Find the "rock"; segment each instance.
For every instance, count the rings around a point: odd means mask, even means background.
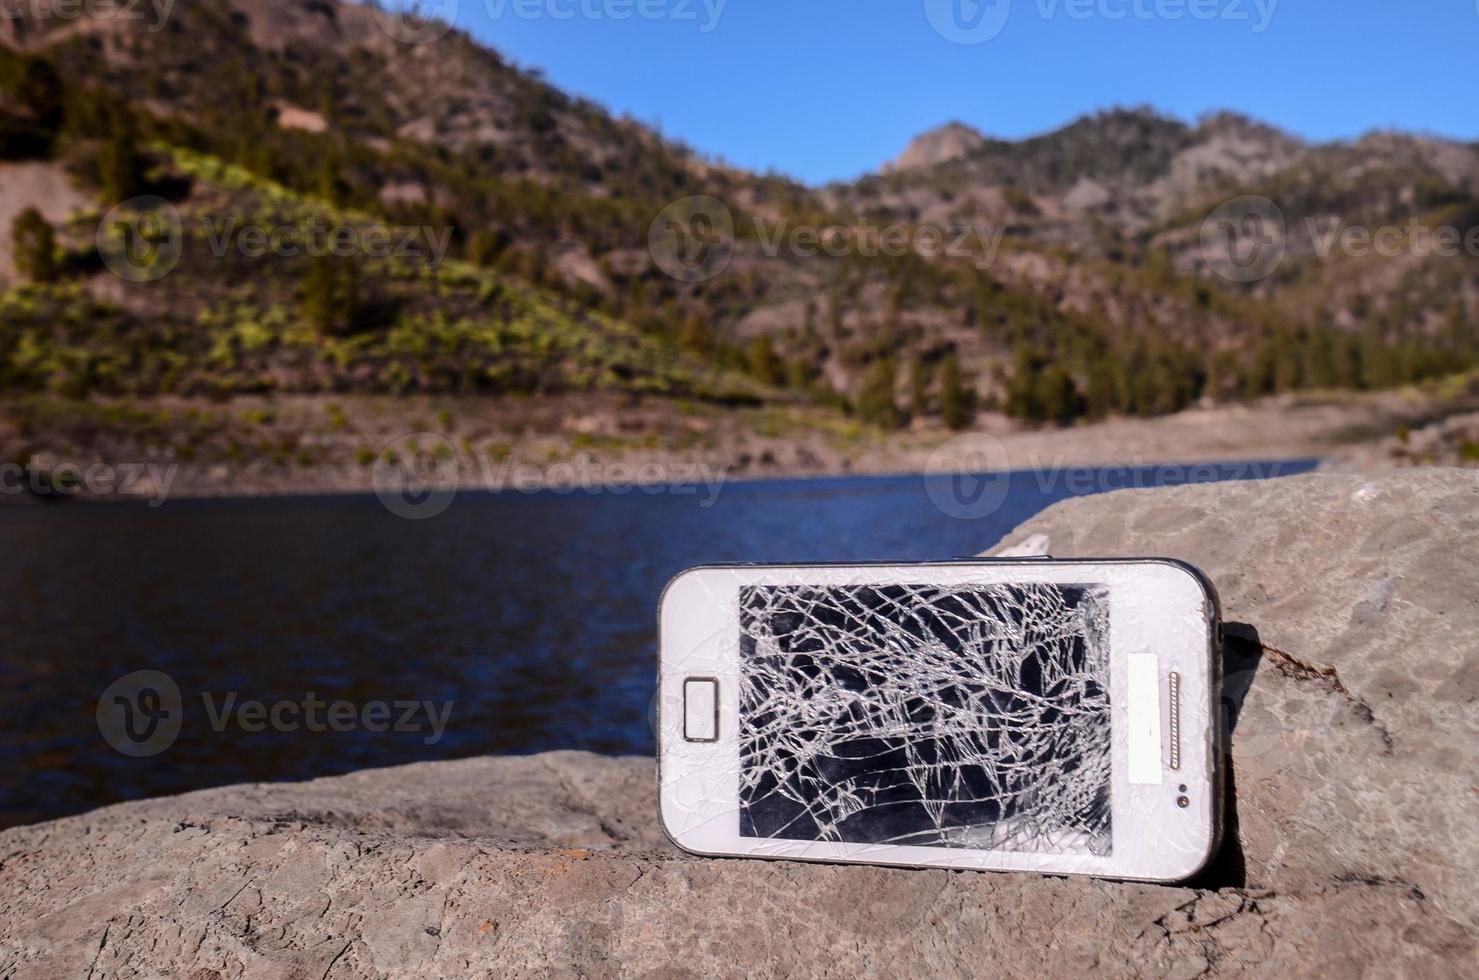
[[[569,753],[428,763],[300,783],[237,786],[130,804],[0,833],[0,976],[352,977],[478,975],[616,976],[887,975],[1274,974],[1457,976],[1472,974],[1479,929],[1479,817],[1475,806],[1479,672],[1479,473],[1410,470],[1370,479],[1332,475],[1118,493],[1060,503],[1011,533],[1007,546],[1041,534],[1054,556],[1164,554],[1193,560],[1219,584],[1230,633],[1229,691],[1240,701],[1232,743],[1236,819],[1225,854],[1189,888],[1015,875],[695,858],[668,846],[656,824],[652,760]]]
[[[885,173],[931,167],[963,157],[986,144],[987,140],[978,130],[959,122],[951,122],[917,136],[896,160],[882,167]]]
[[[1027,539],[1056,557],[1153,554],[1186,558],[1206,571],[1219,588],[1230,640],[1225,693],[1242,698],[1231,740],[1240,842],[1248,887],[1304,893],[1340,882],[1406,889],[1471,934],[1479,921],[1479,784],[1479,570],[1479,474],[1461,470],[1415,469],[1380,476],[1328,475],[1100,495],[1056,505],[1012,532],[1006,544]]]
[[[60,226],[93,203],[87,195],[79,191],[62,163],[36,162],[0,162],[0,249],[0,285],[10,285],[16,280],[16,272],[13,266],[13,239],[11,231],[15,219],[28,207],[35,207],[52,226]],[[0,42],[4,41],[4,29],[13,17],[0,17]]]

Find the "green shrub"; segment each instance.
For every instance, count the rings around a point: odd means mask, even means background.
[[[53,280],[57,272],[55,235],[51,226],[35,207],[31,207],[21,212],[12,222],[13,261],[18,272],[33,282],[41,283]]]
[[[779,385],[783,380],[783,365],[775,350],[770,338],[764,335],[753,338],[747,350],[747,366],[752,375],[766,384]]]
[[[360,313],[359,276],[357,263],[328,253],[312,257],[302,289],[301,304],[304,318],[320,337],[348,333],[357,325]]]

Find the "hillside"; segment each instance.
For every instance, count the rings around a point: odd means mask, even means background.
[[[41,271],[7,241],[0,265],[0,397],[61,400],[412,395],[550,399],[598,394],[803,413],[803,426],[938,429],[986,424],[994,412],[1028,423],[1171,413],[1189,406],[1306,390],[1377,389],[1463,371],[1479,361],[1479,248],[1446,255],[1420,244],[1424,233],[1479,226],[1479,149],[1400,132],[1317,146],[1231,113],[1188,123],[1144,110],[1107,110],[1029,140],[1001,141],[957,123],[926,134],[881,174],[824,189],[735,170],[555,87],[455,30],[427,43],[401,44],[383,12],[331,0],[200,0],[177,6],[158,31],[137,20],[54,18],[43,1],[0,27],[0,216],[41,212],[16,244],[54,238]],[[341,228],[356,243],[372,228],[410,229],[419,250],[407,257],[245,254],[240,229]],[[163,206],[181,222],[179,261],[162,277],[119,278],[107,268]],[[1358,254],[1337,236],[1348,229],[1396,229],[1394,255]],[[1234,237],[1256,227],[1274,260],[1248,274]],[[1238,200],[1249,194],[1275,202],[1252,217]],[[713,266],[683,267],[693,247]],[[110,210],[144,194],[157,205]]]
[[[1310,145],[1242,117],[1221,114],[1191,125],[1144,110],[1114,110],[1079,120],[1063,129],[1021,142],[988,141],[966,154],[929,166],[894,171],[828,192],[832,204],[882,220],[1003,228],[1001,259],[991,271],[1004,285],[1047,298],[1058,312],[1083,316],[1117,348],[1168,338],[1199,355],[1177,373],[1199,373],[1202,393],[1224,398],[1309,386],[1381,386],[1472,362],[1479,307],[1479,250],[1460,247],[1454,255],[1439,254],[1420,236],[1445,228],[1459,238],[1479,225],[1479,156],[1474,147],[1404,134],[1374,134],[1351,144]],[[1272,201],[1252,205],[1272,244],[1266,276],[1242,275],[1218,240],[1218,207],[1230,200],[1238,223],[1245,194]],[[1353,228],[1371,235],[1392,228],[1393,255],[1345,253],[1337,236]],[[1055,330],[1026,336],[1038,356],[1061,361]],[[1090,358],[1069,356],[1067,369],[1079,383],[1092,383]]]

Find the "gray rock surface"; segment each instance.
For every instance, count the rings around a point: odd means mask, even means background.
[[[417,976],[1079,975],[1093,970],[1118,975],[1473,976],[1479,936],[1479,571],[1479,473],[1417,469],[1373,478],[1323,475],[1268,482],[1115,493],[1058,504],[1013,533],[1003,546],[1043,534],[1054,556],[1167,554],[1195,561],[1218,583],[1233,636],[1229,688],[1242,696],[1232,740],[1236,822],[1223,860],[1191,888],[1012,875],[700,859],[675,851],[656,828],[652,761],[568,753],[423,764],[301,783],[239,786],[119,806],[0,834],[0,976],[376,977]]]

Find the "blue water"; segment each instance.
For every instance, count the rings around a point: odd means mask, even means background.
[[[982,517],[952,517],[947,478],[854,477],[726,484],[711,507],[703,494],[459,494],[443,514],[421,521],[395,517],[372,496],[166,502],[157,509],[131,504],[18,507],[0,511],[0,590],[6,639],[0,658],[1,825],[31,822],[116,801],[242,781],[308,778],[366,767],[471,755],[576,748],[608,753],[652,753],[648,711],[653,688],[656,601],[666,581],[683,568],[704,563],[946,559],[979,553],[1023,520],[1059,499],[1096,489],[1300,473],[1315,463],[1304,461],[1010,476],[1000,507]],[[442,736],[430,745],[431,730],[400,732],[213,729],[203,694],[218,708],[232,691],[239,701],[320,700],[454,702]],[[177,740],[157,756],[133,759],[102,739],[95,715],[100,695],[117,677],[141,669],[163,670],[180,688],[184,720]]]

